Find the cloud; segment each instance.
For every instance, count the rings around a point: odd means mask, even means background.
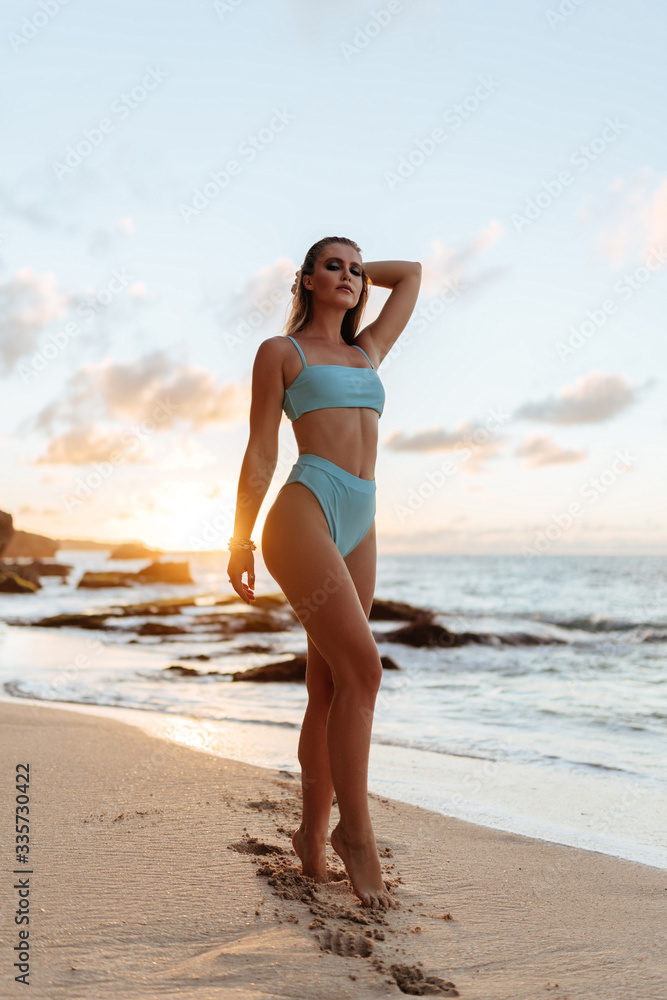
[[[468,288],[481,283],[486,279],[486,272],[473,279],[464,277],[465,266],[474,261],[493,247],[500,241],[505,229],[499,221],[491,220],[489,224],[473,239],[457,250],[437,239],[431,242],[432,253],[422,261],[422,290],[428,294],[437,294],[447,282]]]
[[[61,317],[70,307],[73,301],[71,297],[58,289],[55,277],[51,272],[38,273],[27,267],[20,270],[10,279],[0,281],[0,359],[6,372],[11,371],[18,359],[34,350],[41,333],[48,325]]]
[[[130,216],[125,216],[117,221],[112,229],[100,228],[95,230],[90,239],[89,252],[96,254],[106,254],[118,240],[118,234],[125,237],[134,235],[135,231],[135,226],[133,220]]]
[[[531,468],[547,465],[556,464],[574,463],[584,460],[588,453],[584,450],[564,449],[547,436],[533,435],[515,449],[515,454],[526,459],[525,464]]]
[[[166,351],[158,350],[134,362],[120,363],[107,360],[100,364],[88,364],[68,380],[61,397],[45,406],[28,424],[32,429],[54,434],[37,464],[80,464],[108,460],[110,452],[122,447],[137,429],[146,426],[161,433],[185,425],[198,430],[210,424],[229,422],[248,417],[248,389],[233,383],[217,386],[214,376],[207,369],[185,364],[175,364]],[[141,447],[122,460],[134,462],[147,461],[146,451]]]
[[[455,451],[459,453],[458,461],[471,472],[483,471],[483,466],[486,461],[496,457],[502,450],[507,437],[491,431],[479,423],[464,422],[454,431],[447,431],[441,428],[433,428],[410,434],[400,431],[391,434],[382,442],[388,449],[394,451],[424,452],[447,451]]]
[[[613,417],[637,401],[637,392],[627,382],[623,376],[605,375],[596,371],[576,381],[574,386],[565,387],[557,398],[551,397],[538,402],[524,404],[512,415],[518,419],[527,419],[558,424],[574,424],[603,422]]]
[[[44,454],[37,459],[34,464],[85,465],[110,461],[114,455],[114,463],[131,464],[145,463],[150,461],[143,445],[139,438],[126,431],[116,430],[107,431],[94,425],[75,428],[52,439],[49,443]]]
[[[243,341],[250,334],[261,329],[268,319],[274,327],[277,321],[281,326],[287,314],[287,308],[292,301],[291,288],[298,265],[289,258],[280,257],[267,267],[262,268],[247,281],[245,285],[224,304],[214,303],[213,310],[222,333],[240,337]]]
[[[646,258],[654,248],[667,248],[667,177],[655,180],[653,172],[650,168],[644,167],[636,171],[629,180],[617,178],[610,184],[602,204],[590,198],[579,210],[578,217],[582,227],[586,228],[597,222],[607,220],[608,224],[598,232],[598,248],[601,254],[609,258],[614,267],[620,266],[630,258]]]
[[[104,401],[108,417],[140,421],[147,417],[157,398],[165,400],[172,411],[164,429],[181,420],[199,428],[209,423],[225,422],[247,414],[247,398],[237,385],[231,383],[225,386],[217,386],[213,375],[205,369],[183,364],[175,365],[165,350],[157,350],[136,362],[125,364],[107,362],[87,372],[88,399],[99,393]]]

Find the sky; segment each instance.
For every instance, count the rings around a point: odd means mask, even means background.
[[[4,93],[0,171],[0,278],[1,508],[13,513],[15,527],[60,538],[136,539],[167,549],[225,549],[232,530],[239,473],[248,438],[251,368],[260,341],[283,332],[293,276],[310,246],[325,235],[345,235],[359,243],[363,260],[419,260],[424,271],[420,294],[411,320],[378,370],[386,391],[376,463],[378,553],[667,553],[667,397],[663,381],[667,366],[667,138],[664,116],[667,11],[659,0],[506,0],[379,0],[375,3],[238,0],[207,2],[6,0],[0,20]],[[255,524],[254,539],[298,454],[291,424],[283,415],[277,469]],[[373,287],[362,326],[376,317],[390,292]]]

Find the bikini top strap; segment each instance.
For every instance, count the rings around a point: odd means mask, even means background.
[[[359,345],[353,344],[352,346],[356,347],[359,350],[364,354],[372,368],[374,369],[374,366],[371,361],[366,352]]]
[[[302,360],[304,367],[308,367],[305,357],[302,350],[300,346],[292,336],[287,335],[287,339],[290,339],[294,343],[298,350]]]

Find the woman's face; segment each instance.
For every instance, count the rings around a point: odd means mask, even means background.
[[[325,247],[318,258],[313,275],[304,276],[305,287],[310,288],[317,299],[329,304],[338,303],[347,310],[356,306],[363,286],[362,272],[363,267],[359,253],[345,244],[333,243]]]

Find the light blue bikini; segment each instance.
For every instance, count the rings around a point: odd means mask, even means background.
[[[376,481],[360,478],[321,456],[307,453],[300,455],[283,486],[300,481],[317,497],[326,518],[332,538],[343,557],[347,556],[363,538],[371,526],[376,513]],[[293,421],[309,411],[331,407],[361,407],[375,409],[381,417],[384,408],[385,398],[384,387],[367,354],[360,346],[354,345],[369,360],[370,368],[360,368],[338,365],[308,365],[300,345],[289,335],[299,352],[303,363],[302,369],[284,393],[283,408],[288,418]]]

